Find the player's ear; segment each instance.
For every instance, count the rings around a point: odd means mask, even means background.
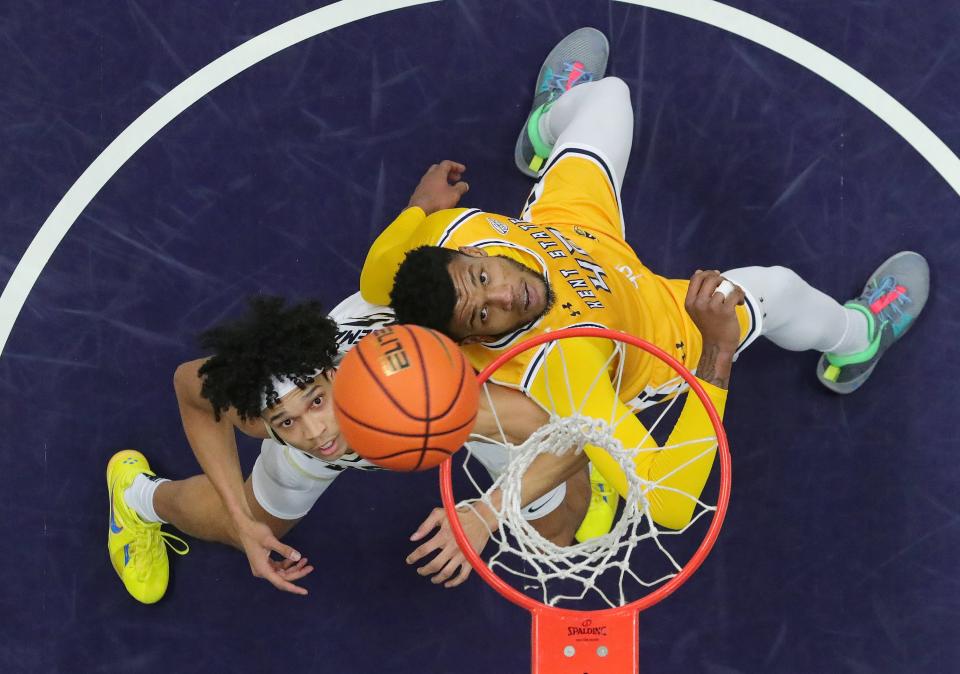
[[[335,367],[332,367],[324,370],[323,374],[328,381],[328,382],[332,383],[336,377],[337,371]]]
[[[474,246],[462,246],[458,249],[460,253],[467,255],[471,257],[487,257],[487,252],[482,248]]]

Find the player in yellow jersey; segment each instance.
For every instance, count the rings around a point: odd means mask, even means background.
[[[785,349],[823,352],[816,374],[832,390],[846,394],[863,384],[887,348],[907,331],[923,308],[929,290],[929,271],[921,255],[907,251],[891,257],[872,275],[861,296],[842,305],[807,284],[793,272],[782,267],[748,267],[724,272],[699,270],[688,280],[668,280],[650,271],[626,242],[619,193],[633,137],[633,114],[628,87],[618,78],[602,79],[606,42],[597,31],[582,28],[556,46],[541,70],[533,109],[517,141],[517,166],[538,179],[518,219],[455,206],[467,189],[462,163],[444,162],[427,171],[406,209],[374,243],[361,274],[361,291],[367,301],[391,304],[399,320],[439,329],[460,342],[474,366],[480,369],[523,338],[547,331],[588,324],[640,335],[693,369],[722,414],[732,361],[761,334]],[[642,477],[663,487],[649,494],[654,521],[665,527],[682,528],[689,520],[695,501],[678,493],[699,494],[712,466],[712,457],[704,457],[683,467],[692,457],[681,451],[641,453],[635,468]],[[684,388],[667,366],[642,352],[634,352],[625,364],[618,415],[676,395]],[[562,367],[543,367],[559,353],[546,345],[524,353],[498,372],[497,383],[517,388],[544,404],[558,385]],[[578,399],[592,382],[577,372],[595,372],[606,363],[611,345],[581,338],[565,349],[567,359],[582,366],[569,373]],[[678,446],[684,439],[703,437],[707,421],[699,404],[686,405],[667,444]],[[588,447],[591,461],[621,494],[627,488],[623,473],[606,452]],[[624,446],[653,445],[640,421],[630,416],[617,433]],[[593,391],[586,412],[610,408],[618,397],[611,384]]]

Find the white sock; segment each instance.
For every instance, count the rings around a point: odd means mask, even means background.
[[[552,131],[549,119],[553,111],[552,108],[542,115],[538,121],[538,130],[541,140],[552,148],[556,144],[557,136]]]
[[[838,355],[848,355],[858,353],[865,350],[869,346],[867,317],[861,312],[844,307],[846,313],[847,323],[841,339],[825,352]]]
[[[155,511],[153,503],[154,494],[159,485],[170,480],[140,473],[136,477],[131,485],[124,493],[124,499],[127,505],[134,510],[143,521],[151,523],[159,522],[166,523],[166,521],[161,519]]]
[[[793,271],[783,267],[746,267],[723,272],[724,277],[739,285],[749,292],[760,304],[763,315],[763,335],[782,348],[795,351],[810,350],[846,355],[861,352],[869,346],[866,317],[860,312],[846,307],[808,284]]]

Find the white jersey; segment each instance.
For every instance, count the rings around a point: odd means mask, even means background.
[[[338,324],[337,343],[339,354],[338,360],[342,358],[349,350],[365,336],[375,330],[395,322],[394,312],[391,308],[372,304],[363,299],[360,293],[356,292],[339,303],[328,315]]]
[[[395,322],[394,312],[391,308],[372,304],[363,299],[360,293],[356,292],[339,303],[328,315],[336,321],[338,328],[337,337],[338,361],[365,336],[375,330]],[[328,462],[303,452],[298,452],[309,460],[310,472],[318,476],[323,475],[332,477],[347,468],[354,468],[364,470],[380,470],[381,468],[351,452],[332,462]]]
[[[367,471],[383,469],[350,451],[332,463],[269,439],[264,441],[253,471],[253,488],[256,499],[266,511],[281,519],[294,520],[304,516],[337,475],[349,468]],[[365,336],[375,330],[396,322],[392,308],[367,303],[358,292],[343,300],[328,315],[337,322],[338,361]],[[502,471],[509,459],[503,448],[497,445],[478,442],[468,442],[469,451],[487,468],[494,480]],[[546,516],[562,503],[567,490],[564,483],[528,505],[524,510],[526,519],[531,520]]]

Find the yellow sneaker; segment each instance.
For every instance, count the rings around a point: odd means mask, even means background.
[[[167,588],[169,577],[169,565],[166,548],[168,544],[178,554],[186,554],[190,547],[180,538],[161,530],[161,523],[145,523],[125,502],[124,493],[139,473],[154,475],[145,457],[137,450],[124,450],[115,454],[108,463],[106,474],[110,506],[108,538],[108,552],[113,565],[129,593],[140,602],[147,604],[155,603],[163,596]],[[179,548],[172,544],[172,539],[184,547]]]
[[[590,470],[591,498],[587,512],[575,535],[577,542],[584,542],[609,533],[615,519],[619,500],[619,496],[608,484],[591,463]]]

